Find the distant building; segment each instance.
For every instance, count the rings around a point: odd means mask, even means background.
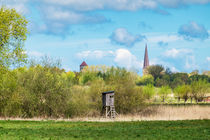
[[[84,60],[80,66],[80,70],[81,72],[83,68],[87,66],[88,66]]]
[[[146,68],[149,67],[149,61],[148,54],[147,45],[146,43],[145,50],[144,59],[143,70],[143,74],[146,74]]]

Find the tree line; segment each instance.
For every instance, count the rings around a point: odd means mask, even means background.
[[[179,100],[177,101],[180,102],[180,99],[183,99],[185,103],[188,99],[191,99],[191,104],[193,99],[197,102],[202,101],[209,91],[210,85],[210,71],[205,71],[201,74],[199,74],[197,70],[194,71],[190,73],[178,72],[174,72],[176,73],[171,72],[169,68],[165,68],[161,65],[152,65],[145,70],[145,75],[141,77],[139,77],[136,83],[138,85],[146,86],[147,85],[151,85],[159,88],[160,94],[160,98],[161,96],[164,103],[164,100],[168,95],[169,94],[173,92],[175,97]],[[165,93],[160,90],[164,91],[165,89]]]
[[[20,67],[13,69],[1,70],[0,77],[0,116],[21,117],[63,117],[86,116],[97,116],[101,114],[102,106],[102,92],[111,90],[115,90],[115,102],[116,110],[120,113],[126,114],[127,113],[137,113],[142,111],[146,104],[155,102],[154,97],[158,96],[163,103],[167,99],[168,95],[174,93],[177,100],[183,99],[185,102],[189,99],[193,99],[198,102],[202,100],[205,94],[209,92],[210,82],[203,78],[203,75],[196,75],[186,76],[190,83],[184,83],[180,82],[180,84],[172,85],[173,81],[157,87],[155,81],[150,79],[148,84],[148,78],[156,79],[151,75],[140,76],[133,72],[127,71],[126,69],[117,67],[93,66],[86,67],[80,72],[65,71],[55,64],[39,63],[41,64],[31,65],[27,67]],[[180,73],[171,73],[172,77],[180,76]],[[165,72],[162,72],[162,78]],[[201,77],[199,78],[190,78],[192,77]],[[162,81],[161,77],[158,78]],[[48,60],[47,62],[53,62]]]

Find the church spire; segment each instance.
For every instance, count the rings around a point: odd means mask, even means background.
[[[146,69],[149,65],[149,61],[147,48],[147,44],[146,43],[145,49],[144,62],[143,69]]]

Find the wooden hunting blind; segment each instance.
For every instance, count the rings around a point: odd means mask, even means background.
[[[114,91],[109,91],[107,92],[103,92],[102,95],[103,106],[114,106]]]
[[[103,92],[102,95],[103,111],[104,112],[105,110],[106,114],[106,117],[110,116],[111,118],[115,118],[116,115],[114,103],[114,91],[110,91],[106,92]]]

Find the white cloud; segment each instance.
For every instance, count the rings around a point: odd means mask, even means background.
[[[128,46],[129,47],[133,46],[136,42],[141,41],[146,38],[145,36],[141,35],[133,35],[126,30],[128,29],[123,28],[119,28],[115,30],[112,34],[110,38],[112,42],[122,45]]]
[[[64,36],[69,33],[70,26],[73,24],[94,24],[106,22],[108,21],[104,16],[93,14],[88,14],[81,12],[76,12],[69,9],[64,8],[55,6],[49,6],[45,7],[43,4],[40,9],[42,12],[42,17],[44,21],[44,25],[41,25],[37,26],[36,24],[36,28],[40,29],[40,31],[46,33],[51,34],[60,35]]]
[[[164,52],[164,56],[168,57],[175,58],[186,55],[187,54],[193,53],[192,52],[192,50],[186,49],[177,49],[173,48],[173,49],[168,50]]]
[[[142,68],[143,64],[143,62],[137,60],[136,56],[132,54],[129,50],[125,49],[118,49],[115,53],[114,63],[115,62],[116,62],[118,66],[124,67],[128,69],[138,69]]]

